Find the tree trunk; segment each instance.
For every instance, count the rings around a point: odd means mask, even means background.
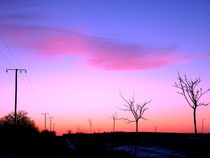
[[[136,132],[138,132],[138,120],[136,120]]]
[[[137,158],[137,153],[138,139],[138,121],[140,120],[136,120],[136,129],[135,140],[134,153],[134,157]]]
[[[197,134],[197,130],[196,117],[196,109],[195,107],[193,112],[194,120],[194,130],[195,134]]]

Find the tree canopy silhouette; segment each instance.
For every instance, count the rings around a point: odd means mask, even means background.
[[[178,72],[178,80],[177,84],[176,81],[173,86],[179,89],[180,89],[180,93],[179,91],[178,94],[183,95],[185,99],[190,106],[193,110],[194,125],[194,129],[195,135],[197,132],[196,114],[197,107],[202,106],[206,106],[209,104],[207,103],[201,102],[200,100],[203,95],[209,91],[210,91],[210,88],[204,91],[202,90],[204,89],[200,88],[197,87],[201,81],[200,77],[193,80],[188,78],[187,77],[185,74],[183,78]]]
[[[28,130],[26,131],[31,131],[38,132],[38,130],[36,126],[34,121],[30,119],[31,118],[27,116],[28,113],[24,111],[18,111],[17,114],[17,124],[15,124],[15,120],[14,119],[15,115],[14,112],[12,112],[8,114],[2,118],[0,120],[0,129],[5,129],[7,130],[16,128],[18,130],[24,131]]]

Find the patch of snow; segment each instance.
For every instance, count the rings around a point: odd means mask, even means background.
[[[69,149],[75,150],[76,148],[71,142],[68,138],[66,138],[66,142],[68,146]]]
[[[169,149],[157,147],[155,146],[135,146],[137,147],[133,146],[121,146],[117,147],[113,147],[115,148],[112,150],[119,151],[123,151],[127,152],[132,155],[135,155],[135,149],[136,151],[136,157],[138,158],[142,158],[146,157],[151,158],[169,158],[173,156],[174,157],[182,158],[186,158],[187,156],[183,154],[177,152]]]

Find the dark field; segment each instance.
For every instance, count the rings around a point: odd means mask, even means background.
[[[210,134],[187,134],[165,133],[113,133],[91,134],[73,134],[61,136],[56,136],[51,133],[44,133],[32,136],[9,136],[11,137],[1,135],[0,150],[0,158],[42,158],[46,157],[53,158],[78,158],[82,157],[103,158],[110,158],[114,157],[127,158],[133,157],[158,158],[172,158],[176,157],[199,158],[210,158]]]

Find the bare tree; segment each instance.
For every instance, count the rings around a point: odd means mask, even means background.
[[[115,132],[115,128],[116,120],[119,120],[117,112],[113,114],[109,117],[113,120],[113,132]]]
[[[124,109],[122,109],[120,110],[127,111],[131,112],[134,118],[134,120],[132,120],[125,118],[120,118],[123,120],[127,123],[130,123],[135,122],[136,124],[136,132],[138,132],[138,121],[141,119],[147,120],[143,117],[145,111],[149,108],[146,108],[146,105],[150,103],[153,100],[147,101],[143,102],[145,103],[140,104],[136,103],[134,98],[134,94],[132,97],[133,98],[125,99],[121,93],[120,91],[120,94],[122,98],[126,103],[125,105],[124,103]]]
[[[210,90],[210,89],[209,89],[205,91],[204,92],[202,88],[197,88],[198,85],[201,81],[200,77],[193,80],[188,78],[187,77],[185,74],[183,78],[178,72],[178,82],[175,82],[173,86],[179,89],[180,89],[180,93],[179,91],[178,94],[183,95],[185,99],[190,106],[193,110],[193,115],[194,121],[193,119],[194,125],[194,129],[195,135],[197,132],[196,115],[196,113],[197,107],[202,106],[207,106],[208,104],[209,103],[200,102],[201,97]]]

